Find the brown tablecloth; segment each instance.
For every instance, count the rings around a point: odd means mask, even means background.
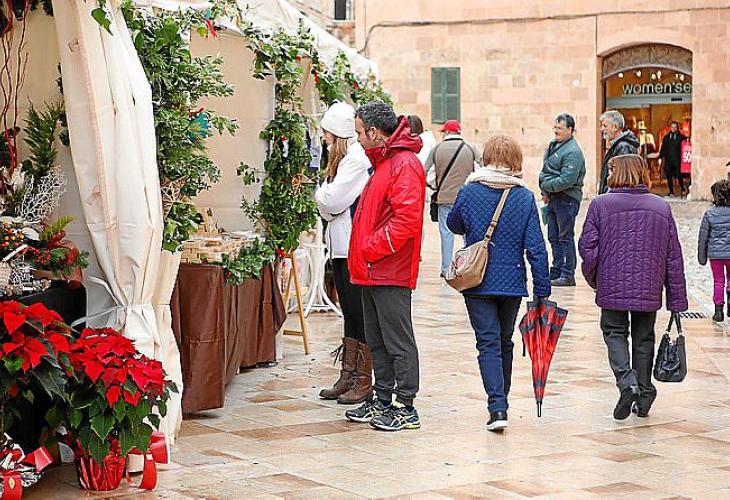
[[[269,266],[264,268],[261,279],[248,279],[238,287],[225,284],[223,269],[219,266],[209,265],[181,264],[171,302],[173,330],[180,348],[184,387],[182,401],[183,412],[188,413],[223,407],[225,395],[225,387],[237,373],[240,367],[251,367],[261,362],[275,361],[275,337],[286,317],[285,309],[279,289],[275,284],[273,269]]]

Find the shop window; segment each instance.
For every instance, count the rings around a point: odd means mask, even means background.
[[[460,120],[460,68],[456,67],[440,67],[431,69],[431,119],[433,123],[443,123],[449,120]]]

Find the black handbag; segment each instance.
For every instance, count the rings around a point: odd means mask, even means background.
[[[687,373],[687,366],[685,340],[682,330],[679,313],[672,313],[666,331],[663,335],[657,352],[654,369],[654,376],[657,381],[664,382],[679,382],[683,381]],[[678,336],[673,342],[671,336],[672,323],[676,323]]]
[[[429,207],[430,211],[430,217],[432,222],[438,222],[438,205],[437,201],[439,192],[442,185],[445,179],[464,145],[465,145],[465,141],[462,140],[461,143],[454,154],[446,168],[443,175],[442,174],[441,180],[437,182],[436,190],[432,193]]]

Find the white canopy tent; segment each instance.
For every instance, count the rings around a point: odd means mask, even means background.
[[[58,100],[55,84],[57,63],[60,59],[71,143],[70,154],[62,147],[58,159],[69,179],[69,188],[58,213],[77,217],[68,234],[81,248],[90,252],[90,267],[86,276],[98,278],[95,282],[87,282],[89,325],[125,324],[125,332],[145,355],[161,360],[168,374],[183,390],[179,354],[170,326],[169,304],[180,256],[161,251],[162,216],[150,88],[122,17],[115,12],[111,36],[90,17],[96,3],[82,0],[54,0],[55,18],[33,13],[28,50],[44,57],[30,56],[25,94],[37,105]],[[262,165],[266,146],[257,136],[273,116],[273,82],[256,80],[251,75],[252,55],[241,35],[232,29],[222,30],[219,38],[202,39],[193,35],[192,47],[194,54],[219,53],[224,57],[226,79],[237,86],[234,97],[205,104],[237,119],[242,128],[235,137],[213,137],[208,144],[211,157],[224,168],[221,182],[199,197],[198,206],[210,206],[227,229],[244,229],[251,226],[239,208],[242,194],[254,196],[258,188],[252,185],[246,193],[234,170],[241,161],[254,165]],[[301,15],[284,0],[259,0],[247,14],[258,27],[296,31]],[[375,66],[367,61],[306,18],[316,38],[324,61],[332,62],[340,49],[347,52],[356,73],[375,72]],[[171,445],[182,419],[179,393],[168,405],[168,415],[161,427]],[[172,0],[137,0],[137,4],[175,10],[181,8],[207,8],[207,2]],[[308,113],[317,114],[319,106],[311,80],[302,87]]]

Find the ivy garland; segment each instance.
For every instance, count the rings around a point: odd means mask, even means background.
[[[272,262],[277,255],[281,256],[296,249],[302,232],[311,229],[316,221],[317,209],[312,194],[312,184],[306,174],[311,157],[307,145],[306,136],[310,121],[304,114],[298,93],[304,79],[304,60],[308,58],[320,100],[328,106],[337,101],[349,100],[357,105],[374,100],[383,100],[392,104],[390,97],[380,86],[373,75],[362,79],[353,73],[345,52],[339,53],[332,67],[328,69],[320,58],[312,32],[301,22],[298,32],[292,35],[282,31],[268,36],[249,24],[244,25],[244,34],[249,40],[249,46],[254,52],[254,78],[274,77],[276,96],[275,116],[259,136],[269,144],[265,162],[261,193],[257,202],[251,203],[244,199],[241,204],[244,212],[265,230],[266,240],[250,247],[243,248],[235,259],[223,257],[227,280],[232,284],[239,284],[246,278],[259,276],[263,266]],[[256,169],[243,163],[238,171],[246,186],[259,182]]]
[[[190,52],[188,34],[194,32],[206,36],[210,33],[206,13],[190,9],[183,11],[154,13],[148,10],[136,8],[130,1],[123,6],[123,12],[144,70],[151,85],[157,145],[157,161],[163,193],[164,222],[163,249],[174,252],[195,232],[202,219],[191,199],[220,178],[220,170],[206,153],[206,140],[213,132],[235,134],[238,127],[234,120],[218,115],[214,110],[199,108],[198,103],[202,98],[231,96],[234,90],[233,86],[225,83],[222,72],[223,60],[219,57],[193,57]]]

